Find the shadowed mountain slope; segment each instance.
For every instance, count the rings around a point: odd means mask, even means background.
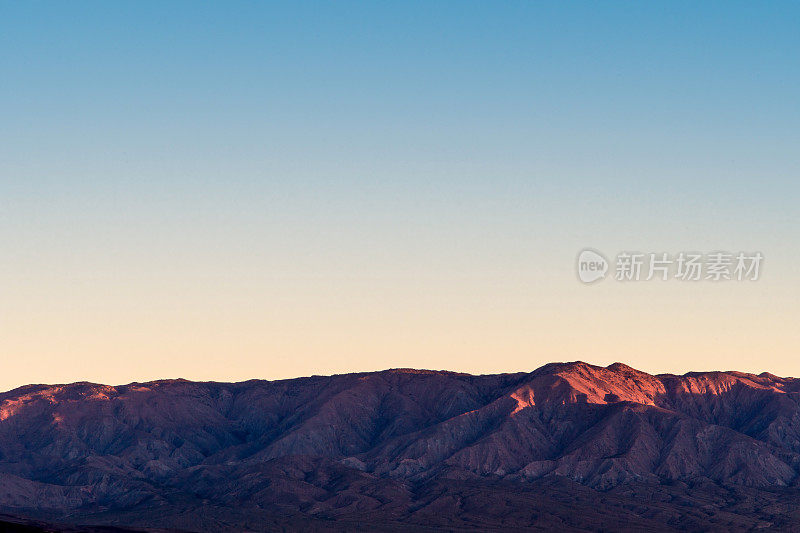
[[[0,511],[61,522],[194,530],[346,529],[356,523],[387,531],[409,528],[491,528],[597,530],[621,521],[648,529],[746,529],[760,527],[789,528],[796,513],[800,459],[800,380],[734,372],[712,372],[653,376],[616,362],[607,368],[577,362],[548,364],[534,372],[485,376],[405,369],[268,382],[204,383],[174,380],[116,386],[81,383],[66,385],[30,385],[0,395]]]

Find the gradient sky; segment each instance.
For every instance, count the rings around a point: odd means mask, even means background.
[[[481,373],[530,370],[550,361],[579,359],[598,364],[620,361],[653,373],[726,368],[800,376],[800,223],[800,6],[792,2],[307,2],[0,2],[0,390],[28,383],[88,380],[115,384],[161,378],[216,380],[269,379],[409,366]],[[605,252],[760,251],[766,256],[761,279],[753,283],[602,283],[584,287],[574,276],[575,255],[587,245]]]

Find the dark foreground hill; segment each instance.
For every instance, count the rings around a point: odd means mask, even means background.
[[[618,363],[605,368],[579,362],[547,365],[531,373],[477,376],[447,372],[401,370],[266,382],[200,383],[179,380],[114,386],[88,384],[26,386],[0,395],[0,513],[52,523],[198,531],[328,530],[332,531],[599,530],[800,530],[800,380],[734,372],[713,372],[652,376]]]

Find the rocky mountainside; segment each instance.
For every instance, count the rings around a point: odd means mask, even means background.
[[[653,376],[619,363],[605,368],[577,362],[549,364],[530,373],[475,376],[460,373],[399,369],[381,372],[242,383],[203,383],[175,380],[114,386],[79,383],[67,385],[30,385],[0,395],[0,513],[56,522],[143,528],[174,528],[190,531],[295,530],[353,530],[368,525],[371,530],[551,529],[585,531],[625,527],[652,530],[740,530],[762,528],[789,530],[800,520],[800,379],[735,372],[711,372]]]

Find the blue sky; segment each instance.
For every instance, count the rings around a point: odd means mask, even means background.
[[[576,292],[569,266],[584,245],[607,250],[762,250],[773,268],[758,292],[734,294],[743,308],[795,317],[798,172],[800,9],[795,3],[695,2],[372,2],[128,2],[1,2],[0,7],[0,243],[0,270],[10,285],[1,309],[8,352],[35,362],[12,372],[7,384],[87,378],[109,381],[186,375],[186,362],[201,359],[201,370],[187,377],[219,378],[274,377],[409,365],[472,371],[517,370],[558,358],[604,361],[618,355],[647,370],[677,370],[698,359],[689,357],[670,364],[636,358],[647,346],[612,347],[626,329],[578,332],[579,342],[546,332],[554,305],[564,323],[587,320],[575,309],[598,304],[596,292]],[[722,297],[705,288],[678,296],[669,288],[633,299],[643,310],[662,298],[676,300],[654,319],[669,322],[690,301],[706,301],[701,329],[677,340],[672,328],[638,327],[660,345],[705,346],[721,355],[706,364],[755,365],[737,345],[766,333],[742,313],[721,326],[713,314]],[[766,365],[777,373],[794,371],[791,332],[781,329]],[[620,314],[632,297],[616,291],[599,302]],[[76,363],[66,368],[56,363],[65,354]],[[220,370],[231,359],[238,370]]]

